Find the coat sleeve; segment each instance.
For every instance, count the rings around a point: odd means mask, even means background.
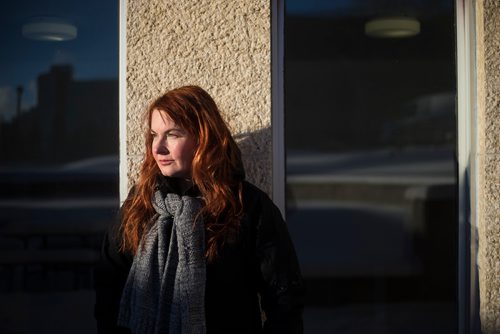
[[[305,290],[295,250],[286,225],[279,210],[268,197],[264,196],[261,203],[261,213],[258,221],[256,235],[256,248],[257,258],[260,274],[260,291],[262,308],[265,314],[264,333],[285,333],[290,334],[303,333],[303,323],[302,318]]]
[[[122,253],[119,249],[121,240],[119,228],[121,223],[117,218],[110,226],[104,237],[101,250],[101,258],[94,271],[94,285],[96,296],[96,301],[94,310],[94,314],[97,322],[97,330],[98,334],[125,334],[130,333],[127,329],[117,326],[117,319],[122,291],[125,284],[132,261],[132,255]]]

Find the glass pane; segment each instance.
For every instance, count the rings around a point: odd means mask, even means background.
[[[285,92],[286,183],[287,219],[307,284],[307,303],[305,313],[305,333],[456,333],[457,301],[457,238],[456,117],[455,113],[456,83],[454,4],[452,0],[365,1],[287,0],[285,24]]]
[[[0,7],[0,143],[0,333],[94,333],[96,327],[93,318],[93,306],[92,267],[98,256],[103,232],[116,213],[119,205],[118,192],[118,1],[37,0],[3,1]]]

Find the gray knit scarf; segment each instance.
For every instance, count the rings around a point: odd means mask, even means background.
[[[205,246],[204,225],[201,219],[194,220],[201,207],[201,199],[188,196],[181,196],[170,193],[164,198],[160,190],[156,190],[152,202],[157,214],[157,219],[151,228],[143,237],[133,261],[122,295],[118,320],[119,326],[128,327],[133,333],[150,334],[158,334],[167,333],[171,334],[188,333],[204,334],[206,332],[204,299],[205,295],[206,267],[204,252]]]

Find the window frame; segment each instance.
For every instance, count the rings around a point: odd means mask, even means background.
[[[126,45],[127,37],[127,0],[119,0],[119,79],[118,77],[119,85],[119,192],[120,204],[124,202],[128,194],[128,168],[127,135],[127,123],[126,85],[127,83],[126,79],[127,51]]]

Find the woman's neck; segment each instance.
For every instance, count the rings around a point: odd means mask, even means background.
[[[175,181],[179,190],[181,194],[183,194],[188,190],[193,187],[193,183],[191,179],[179,178],[175,178]]]

